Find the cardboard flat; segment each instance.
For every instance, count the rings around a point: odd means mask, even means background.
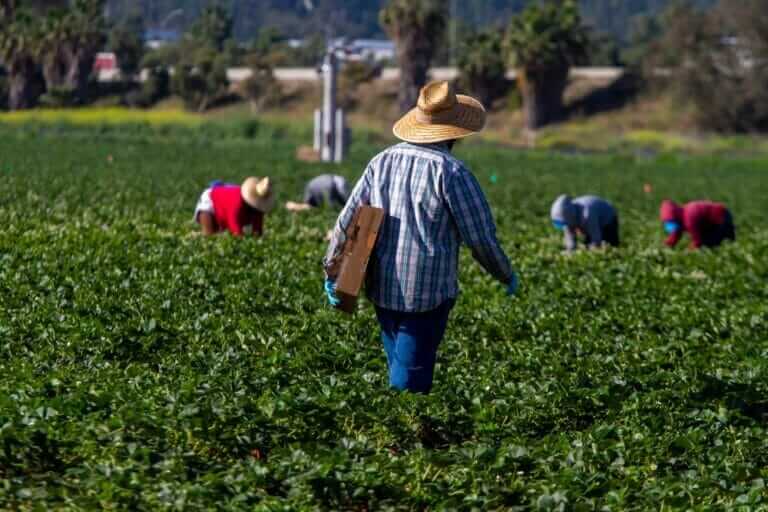
[[[361,206],[357,210],[346,232],[347,238],[344,245],[339,271],[336,281],[336,295],[342,301],[337,309],[350,314],[354,313],[360,292],[365,281],[365,277],[369,260],[377,240],[379,231],[384,219],[384,209],[368,206]]]

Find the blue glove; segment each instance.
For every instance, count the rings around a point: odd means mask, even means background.
[[[567,223],[557,220],[553,220],[552,223],[553,227],[558,230],[565,230],[567,226]]]
[[[676,232],[680,230],[681,226],[678,222],[674,221],[666,221],[662,224],[664,225],[664,229],[667,234],[671,234]]]
[[[324,284],[324,289],[326,293],[329,302],[331,306],[336,307],[341,304],[341,300],[336,296],[336,285],[334,280],[327,278]]]
[[[506,292],[508,296],[512,296],[516,295],[517,292],[519,287],[519,280],[517,276],[517,274],[513,273],[512,278],[509,284],[508,285]]]

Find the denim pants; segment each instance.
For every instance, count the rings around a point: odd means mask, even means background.
[[[398,390],[422,393],[428,393],[432,386],[433,375],[437,352],[444,335],[450,311],[455,303],[455,299],[450,299],[431,311],[420,313],[408,313],[389,310],[376,306],[376,312],[381,328],[381,336],[387,358],[390,386]]]

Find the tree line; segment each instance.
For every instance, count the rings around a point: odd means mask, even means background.
[[[289,62],[316,66],[326,51],[326,40],[318,36],[299,48],[292,48],[276,30],[266,29],[245,45],[235,37],[236,14],[218,5],[205,7],[178,42],[147,53],[142,36],[147,23],[138,13],[110,23],[107,0],[0,0],[0,63],[7,73],[0,91],[10,109],[83,104],[92,100],[99,87],[91,78],[95,53],[106,48],[116,51],[123,77],[121,102],[130,106],[147,107],[171,93],[181,98],[188,109],[202,111],[230,98],[235,93],[249,100],[255,112],[280,94],[271,69]],[[521,97],[527,128],[534,130],[565,117],[563,97],[572,65],[595,63],[606,50],[605,42],[586,20],[583,3],[576,0],[545,0],[533,3],[499,23],[477,30],[452,18],[444,0],[386,0],[378,14],[378,25],[396,43],[397,63],[401,70],[398,99],[401,110],[410,108],[428,77],[428,69],[446,57],[448,34],[460,42],[454,55],[461,73],[458,85],[463,91],[475,95],[488,107],[515,86]],[[695,105],[701,127],[724,131],[752,131],[768,129],[768,93],[764,87],[765,62],[768,58],[768,7],[763,0],[721,0],[715,7],[705,10],[692,3],[677,4],[655,17],[644,19],[630,35],[631,51],[624,56],[630,70],[649,91],[658,86],[674,93],[682,102]],[[376,73],[360,64],[348,64],[341,83],[354,83],[371,79]],[[228,67],[248,66],[252,75],[234,91],[226,76]],[[509,83],[504,75],[510,67],[518,71],[516,84]],[[141,84],[135,79],[142,70],[146,75]]]
[[[249,41],[264,28],[274,28],[292,37],[311,38],[319,32],[325,34],[329,27],[338,35],[353,37],[380,37],[385,34],[378,20],[378,13],[386,4],[386,0],[234,0],[224,3],[234,16],[233,34],[239,41]],[[639,17],[653,16],[665,10],[675,0],[580,0],[579,5],[587,22],[596,31],[610,35],[621,43],[627,43],[629,34]],[[194,23],[197,17],[211,2],[207,0],[107,0],[110,18],[119,19],[137,13],[141,14],[151,26],[163,26],[186,31]],[[493,26],[519,12],[536,0],[447,0],[443,3],[453,16],[473,28]],[[697,6],[713,5],[714,0],[693,0]]]
[[[70,95],[78,100],[85,98],[95,54],[102,48],[104,40],[104,21],[101,15],[102,2],[95,0],[75,0],[69,5],[65,2],[23,2],[19,0],[0,0],[0,60],[8,74],[8,104],[13,109],[33,107],[43,93],[53,96],[63,94]]]

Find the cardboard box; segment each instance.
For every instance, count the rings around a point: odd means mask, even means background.
[[[357,209],[350,225],[347,230],[347,237],[341,257],[341,262],[336,280],[336,295],[342,302],[337,308],[351,315],[355,311],[358,298],[364,282],[369,259],[373,251],[384,216],[384,209],[367,206],[362,206]]]

